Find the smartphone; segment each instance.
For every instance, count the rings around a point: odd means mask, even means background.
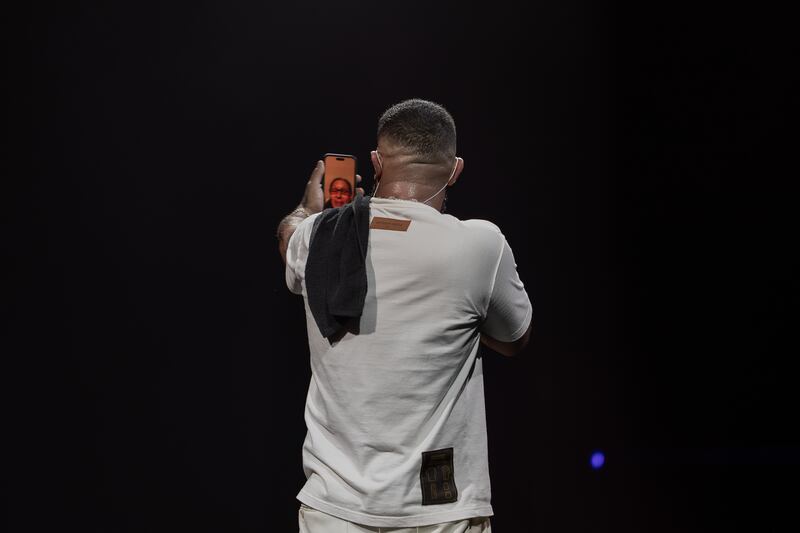
[[[326,153],[323,158],[325,166],[325,171],[323,182],[324,205],[326,208],[331,207],[340,207],[352,201],[355,196],[356,184],[356,171],[357,161],[355,156],[347,154]]]

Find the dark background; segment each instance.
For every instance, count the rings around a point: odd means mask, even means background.
[[[12,43],[11,62],[30,70],[14,81],[25,95],[6,106],[22,112],[24,127],[14,132],[27,174],[9,174],[14,194],[5,196],[11,288],[5,298],[11,339],[6,400],[14,449],[7,504],[12,531],[39,531],[52,526],[83,531],[296,531],[297,492],[302,485],[303,405],[310,375],[302,303],[286,289],[273,231],[281,217],[297,205],[314,162],[326,151],[354,153],[369,191],[377,118],[385,108],[405,98],[422,97],[446,105],[456,120],[465,171],[447,201],[451,215],[492,220],[504,230],[535,306],[536,334],[527,352],[514,360],[484,351],[495,531],[567,532],[786,531],[798,527],[798,387],[789,367],[799,350],[790,328],[797,320],[798,275],[792,224],[796,201],[787,181],[797,175],[790,109],[798,91],[788,83],[797,65],[790,52],[790,18],[769,8],[639,3],[602,4],[570,1],[517,4],[503,1],[470,7],[458,2],[348,3],[201,2],[160,4],[91,2],[32,5],[24,17],[4,23],[22,35]],[[607,454],[604,468],[592,471],[588,456],[597,448]]]

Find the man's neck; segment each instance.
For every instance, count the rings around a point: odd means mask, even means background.
[[[385,180],[381,180],[377,192],[374,196],[378,198],[385,198],[407,200],[421,202],[430,199],[426,204],[438,210],[441,206],[441,200],[443,193],[430,198],[436,191],[436,189],[428,185],[413,182],[395,181],[391,181],[384,183]]]

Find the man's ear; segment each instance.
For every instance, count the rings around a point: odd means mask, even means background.
[[[451,186],[455,184],[464,168],[464,161],[461,157],[456,157],[456,167],[452,178],[448,182],[448,186]]]
[[[379,159],[378,155],[377,150],[370,151],[371,160],[374,170],[374,174],[376,182],[379,181],[382,174],[382,165]]]

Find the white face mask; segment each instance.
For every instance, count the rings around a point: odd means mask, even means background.
[[[455,158],[455,163],[450,175],[444,185],[435,193],[420,203],[426,203],[428,202],[442,192],[448,185],[451,179],[453,178],[458,167],[458,161],[460,160],[460,156]],[[376,149],[376,156],[382,168],[383,164],[379,153]],[[375,196],[381,181],[378,181],[375,188],[373,192],[373,196]]]

